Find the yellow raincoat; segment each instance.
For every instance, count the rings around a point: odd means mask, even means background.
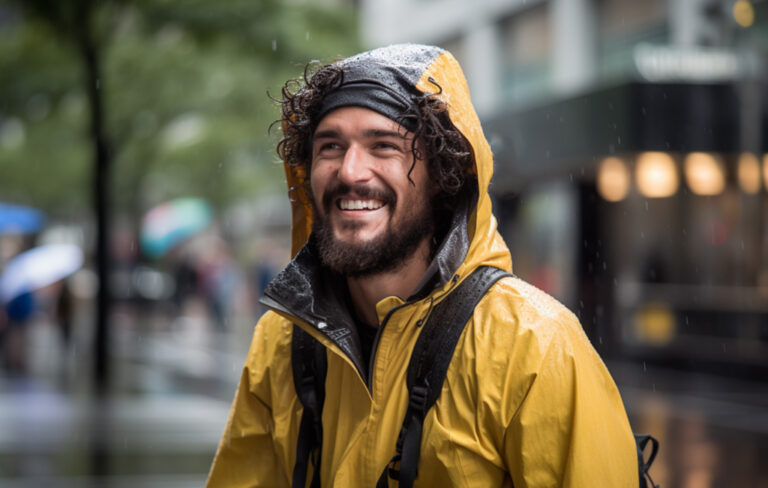
[[[420,329],[416,323],[427,316],[431,303],[440,301],[477,266],[489,265],[512,271],[510,252],[497,231],[488,192],[493,166],[492,154],[470,100],[465,78],[452,54],[437,48],[411,45],[390,47],[364,54],[361,62],[379,59],[391,64],[402,63],[409,74],[418,69],[415,86],[421,93],[442,91],[452,122],[472,144],[478,181],[477,199],[443,245],[433,269],[440,278],[436,287],[422,299],[385,298],[376,305],[381,326],[367,383],[361,372],[357,334],[334,324],[338,303],[326,303],[333,286],[311,271],[316,265],[306,245],[311,227],[312,209],[303,188],[304,172],[285,166],[292,195],[294,260],[278,279],[283,285],[268,291],[264,302],[272,308],[259,321],[208,482],[209,487],[288,487],[291,483],[302,408],[294,389],[291,362],[291,337],[294,322],[327,347],[326,395],[322,417],[323,431],[321,482],[324,487],[373,487],[392,456],[407,406],[406,369]],[[506,278],[496,283],[478,304],[457,345],[440,397],[425,419],[416,487],[638,487],[638,470],[634,441],[617,387],[582,330],[576,317],[550,296],[516,278]]]

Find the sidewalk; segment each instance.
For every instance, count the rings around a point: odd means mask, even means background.
[[[0,487],[160,487],[203,486],[226,420],[247,347],[230,334],[210,332],[208,324],[181,321],[155,333],[116,327],[112,343],[112,385],[106,398],[98,398],[90,393],[89,357],[81,356],[65,382],[63,371],[53,371],[51,365],[62,359],[39,358],[29,376],[12,378],[0,376]],[[31,349],[39,356],[56,344],[50,335],[54,332],[44,324],[35,324]],[[56,356],[57,352],[52,349],[47,353]]]

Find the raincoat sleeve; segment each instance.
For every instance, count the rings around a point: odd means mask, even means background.
[[[273,320],[263,318],[256,327],[248,355],[231,408],[224,432],[214,459],[206,486],[210,488],[229,487],[277,487],[290,486],[287,472],[285,454],[279,447],[280,443],[275,432],[274,413],[283,405],[272,405],[280,400],[273,390],[275,382],[288,380],[292,390],[292,379],[287,379],[291,374],[290,364],[280,354],[290,347],[290,335],[287,334],[287,346],[285,328],[276,327]]]
[[[637,488],[639,479],[634,439],[618,390],[603,363],[584,334],[576,318],[572,317],[563,321],[559,320],[552,334],[550,329],[532,342],[538,344],[541,355],[526,394],[508,426],[504,439],[506,462],[516,488],[529,487],[575,487],[596,486]]]

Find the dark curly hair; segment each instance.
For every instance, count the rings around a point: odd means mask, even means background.
[[[438,97],[442,90],[436,81],[429,79],[438,89],[438,94],[422,94],[411,97],[410,109],[401,116],[399,123],[408,120],[415,123],[414,135],[411,149],[415,159],[409,171],[409,177],[417,160],[426,160],[429,175],[440,187],[436,203],[446,208],[452,207],[467,182],[476,180],[473,173],[474,161],[471,146],[465,137],[454,126],[449,118],[446,104]],[[343,68],[337,64],[328,64],[312,69],[320,63],[312,62],[306,66],[302,77],[286,82],[281,91],[283,99],[277,100],[282,105],[282,118],[275,123],[282,123],[283,135],[277,146],[278,155],[290,166],[305,168],[308,175],[312,158],[312,136],[319,122],[318,117],[323,101],[327,94],[338,88],[343,83]]]

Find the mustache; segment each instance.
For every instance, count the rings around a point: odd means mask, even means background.
[[[337,182],[328,188],[327,188],[323,195],[322,202],[324,210],[328,211],[335,200],[339,197],[353,193],[364,199],[374,199],[382,201],[386,205],[396,203],[396,197],[395,192],[388,188],[375,188],[364,185],[351,185],[341,182]]]

